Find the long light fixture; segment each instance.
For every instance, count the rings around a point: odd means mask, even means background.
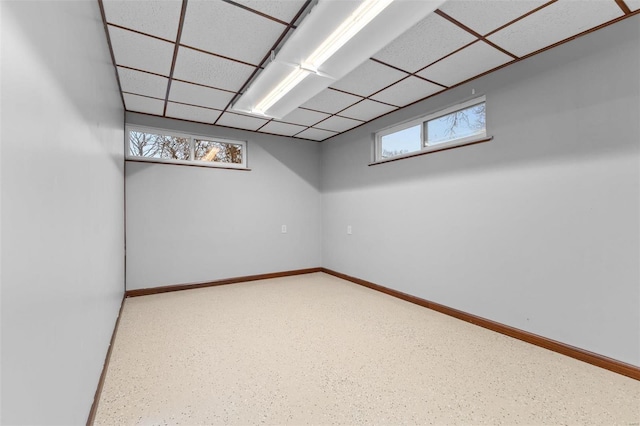
[[[385,9],[394,0],[365,0],[347,19],[340,24],[328,38],[324,40],[302,64],[295,69],[258,103],[252,111],[254,113],[264,115],[267,111],[271,107],[295,87],[311,73],[316,73],[321,66],[326,61]]]
[[[374,0],[343,1],[329,0],[317,0],[303,19],[279,49],[277,53],[231,106],[233,111],[278,119],[283,119],[294,110],[358,67],[406,31],[438,8],[446,0],[416,0],[412,1]]]
[[[366,0],[344,21],[341,24],[304,62],[302,66],[311,67],[317,69],[328,59],[378,15],[394,0]]]
[[[252,111],[254,113],[262,115],[266,115],[266,111],[302,81],[311,72],[301,67],[295,69],[274,88],[265,98],[260,101]]]

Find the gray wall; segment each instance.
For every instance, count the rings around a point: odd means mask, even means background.
[[[634,17],[489,75],[323,143],[322,156],[323,178],[323,263],[325,267],[640,366],[639,185],[640,49],[640,17]],[[469,99],[472,88],[487,97],[488,134],[495,136],[491,142],[370,167],[373,131]],[[347,225],[353,226],[353,235],[346,235]]]
[[[2,373],[1,424],[84,424],[88,416],[124,290],[123,139],[123,110],[99,12],[97,2],[1,1],[1,140],[1,210],[2,248],[0,256],[2,293],[1,310]]]
[[[312,142],[131,113],[127,113],[127,123],[175,130],[185,132],[248,141],[248,165],[251,171],[245,171],[134,162],[126,162],[127,289],[134,289],[214,280],[233,277],[321,266],[320,144]],[[287,225],[287,234],[281,234],[281,225]]]

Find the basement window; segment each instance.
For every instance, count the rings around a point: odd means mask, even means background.
[[[132,126],[127,126],[128,141],[127,160],[201,166],[245,169],[247,168],[246,155],[246,142],[178,133],[166,130]]]
[[[428,153],[489,140],[486,131],[486,100],[483,96],[422,117],[405,122],[380,131],[375,136],[375,164]]]

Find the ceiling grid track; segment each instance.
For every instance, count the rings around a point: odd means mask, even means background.
[[[110,22],[108,22],[108,25],[112,27],[117,28],[140,35],[152,38],[157,40],[166,42],[174,45],[174,41],[161,37],[151,34],[137,30]]]
[[[625,0],[615,0],[617,4],[625,14],[626,15],[628,15],[632,13],[630,8],[628,6],[624,1]]]
[[[514,59],[518,59],[518,57],[505,49],[488,40],[483,36],[445,13],[438,9],[434,13],[451,22],[480,40],[485,42],[496,49],[510,56]]]
[[[221,0],[226,3],[241,8],[245,10],[256,14],[262,17],[273,21],[281,24],[285,26],[289,27],[291,24],[264,13],[261,12],[244,5],[231,0]],[[295,17],[293,21],[294,23],[296,18]]]
[[[454,3],[445,3],[427,18],[450,33],[452,37],[418,24],[402,35],[406,39],[383,54],[379,53],[281,119],[258,117],[232,111],[231,107],[253,82],[269,62],[272,53],[283,45],[316,0],[294,0],[266,3],[232,0],[201,3],[196,15],[194,5],[187,10],[187,1],[159,1],[151,14],[139,3],[130,10],[126,3],[97,0],[123,105],[126,110],[188,121],[309,140],[322,141],[409,106],[530,57],[640,13],[637,2],[621,0],[593,2],[588,6],[574,5],[569,0],[531,1],[529,7],[515,1],[511,12],[491,14],[491,3],[479,7],[480,0],[456,7]],[[539,23],[551,24],[549,36],[540,41],[532,29]],[[246,22],[252,22],[260,29],[241,38],[236,30]],[[431,40],[437,40],[433,51],[415,43],[416,37]],[[208,26],[206,19],[196,19],[211,13],[212,24]],[[472,71],[459,71],[466,68],[468,62]],[[231,39],[225,31],[236,34]]]
[[[123,93],[122,86],[117,68],[116,62],[110,35],[108,30],[107,21],[104,8],[103,0],[98,0],[99,8],[102,20],[110,55],[114,68],[116,80],[120,92],[120,96],[123,108],[126,110],[126,105]]]
[[[166,116],[167,109],[170,91],[177,58],[180,45],[180,41],[184,24],[188,0],[183,0],[182,5],[176,39],[173,56],[166,94],[163,112],[163,116],[167,117]]]
[[[180,44],[180,46],[193,50],[197,51],[204,54],[214,56],[223,59],[238,63],[252,67],[257,68],[262,67],[251,63],[222,55],[202,49],[185,44]]]
[[[262,69],[265,64],[271,57],[271,52],[275,51],[283,40],[284,40],[288,32],[293,28],[296,21],[302,16],[312,0],[306,0],[306,1],[289,24],[286,27],[272,47],[263,58],[259,65],[250,76],[227,105],[224,109],[223,114],[220,115],[213,124],[217,124],[220,118],[228,109],[240,94],[247,88],[250,83],[256,76],[259,70]],[[227,2],[231,4],[237,4],[234,2]]]
[[[515,19],[510,21],[484,35],[487,37],[502,30],[507,27],[512,25],[521,20],[557,2],[559,0],[550,0],[550,1],[523,14]]]

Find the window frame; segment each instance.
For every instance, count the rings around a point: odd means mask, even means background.
[[[438,119],[453,113],[484,103],[486,104],[486,96],[482,95],[437,111],[384,128],[375,133],[374,140],[374,155],[373,164],[377,164],[439,151],[490,140],[493,138],[487,136],[486,109],[485,110],[485,127],[482,135],[474,135],[450,140],[433,145],[428,145],[426,130],[427,123],[433,120]],[[420,130],[421,148],[418,150],[386,158],[382,158],[382,137],[405,130],[415,126],[420,126]]]
[[[126,149],[125,160],[130,161],[145,162],[165,164],[183,165],[203,167],[248,170],[248,158],[247,141],[230,139],[196,133],[187,133],[161,128],[127,124],[125,127],[126,139]],[[159,158],[136,156],[131,154],[131,143],[130,132],[133,131],[163,135],[180,138],[185,138],[189,140],[190,156],[189,160],[171,159]],[[242,163],[231,163],[215,161],[204,161],[195,159],[195,139],[228,144],[240,145],[242,148]]]

